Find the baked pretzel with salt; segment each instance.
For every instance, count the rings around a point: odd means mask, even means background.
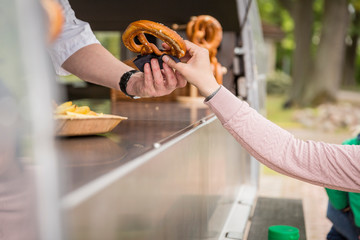
[[[148,55],[153,53],[159,56],[166,54],[180,58],[185,56],[186,50],[186,46],[184,40],[174,31],[162,24],[146,20],[140,20],[131,23],[126,29],[123,34],[122,39],[125,46],[131,51],[138,53],[142,55]],[[144,34],[149,34],[154,36],[162,41],[168,45],[170,49],[168,50],[159,50],[155,44],[149,42]],[[138,44],[134,41],[136,36],[141,44]]]

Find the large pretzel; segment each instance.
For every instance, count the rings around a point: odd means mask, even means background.
[[[216,57],[217,50],[222,40],[222,28],[220,24],[214,17],[207,15],[202,15],[191,18],[187,25],[186,30],[187,35],[190,41],[209,50],[209,55],[214,75],[218,83],[222,84],[223,75],[227,70],[221,66]]]
[[[140,20],[134,22],[130,24],[122,35],[122,39],[125,46],[130,50],[137,53],[141,53],[141,55],[147,55],[153,53],[160,56],[160,55],[167,54],[180,58],[184,56],[186,52],[186,46],[184,40],[174,31],[167,27],[162,24],[146,20]],[[152,35],[166,43],[170,48],[170,50],[159,50],[154,43],[149,43],[144,33]],[[134,40],[135,37],[137,37],[141,44],[139,46]]]

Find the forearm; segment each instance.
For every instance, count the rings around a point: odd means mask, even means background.
[[[63,63],[62,67],[66,70],[77,76],[81,79],[85,81],[104,86],[120,90],[119,83],[122,74],[132,69],[132,68],[123,63],[117,59],[100,44],[94,44],[83,47],[72,55]]]
[[[238,99],[225,89],[223,87],[208,103],[226,128],[249,153],[262,163],[279,172],[292,177],[318,185],[341,190],[349,191],[360,192],[360,182],[359,178],[360,168],[358,162],[358,156],[360,153],[360,148],[356,146],[328,144],[322,142],[304,141],[297,139],[291,134],[268,120],[249,107],[247,103]]]

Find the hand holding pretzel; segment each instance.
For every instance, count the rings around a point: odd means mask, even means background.
[[[122,38],[124,45],[131,51],[145,55],[155,54],[159,56],[166,54],[180,58],[184,56],[186,52],[186,46],[184,40],[174,31],[159,23],[146,20],[140,20],[131,23],[123,33]],[[135,73],[127,85],[127,93],[131,95],[139,95],[143,97],[148,97],[161,96],[169,94],[174,90],[186,86],[186,81],[181,76],[177,76],[171,68],[165,64],[160,65],[159,59],[151,58],[150,62],[143,65],[144,73]],[[154,36],[163,41],[162,47],[165,49],[160,51],[155,44],[149,42],[144,34],[149,34]],[[139,40],[140,44],[135,43],[135,37]]]

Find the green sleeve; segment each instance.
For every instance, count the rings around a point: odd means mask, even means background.
[[[355,225],[358,227],[360,227],[360,193],[354,193],[350,192],[349,195],[349,203],[351,207],[354,217]],[[360,133],[357,137],[344,141],[342,144],[347,145],[360,145]]]
[[[360,145],[360,133],[358,137],[357,135],[357,137],[345,140],[342,144],[345,145]]]
[[[325,188],[326,191],[330,202],[333,207],[338,210],[344,209],[345,207],[349,206],[348,192],[341,191],[332,189]]]
[[[358,227],[360,227],[360,193],[356,193],[350,192],[349,195],[349,199],[351,208],[353,212],[354,216],[355,225]]]

